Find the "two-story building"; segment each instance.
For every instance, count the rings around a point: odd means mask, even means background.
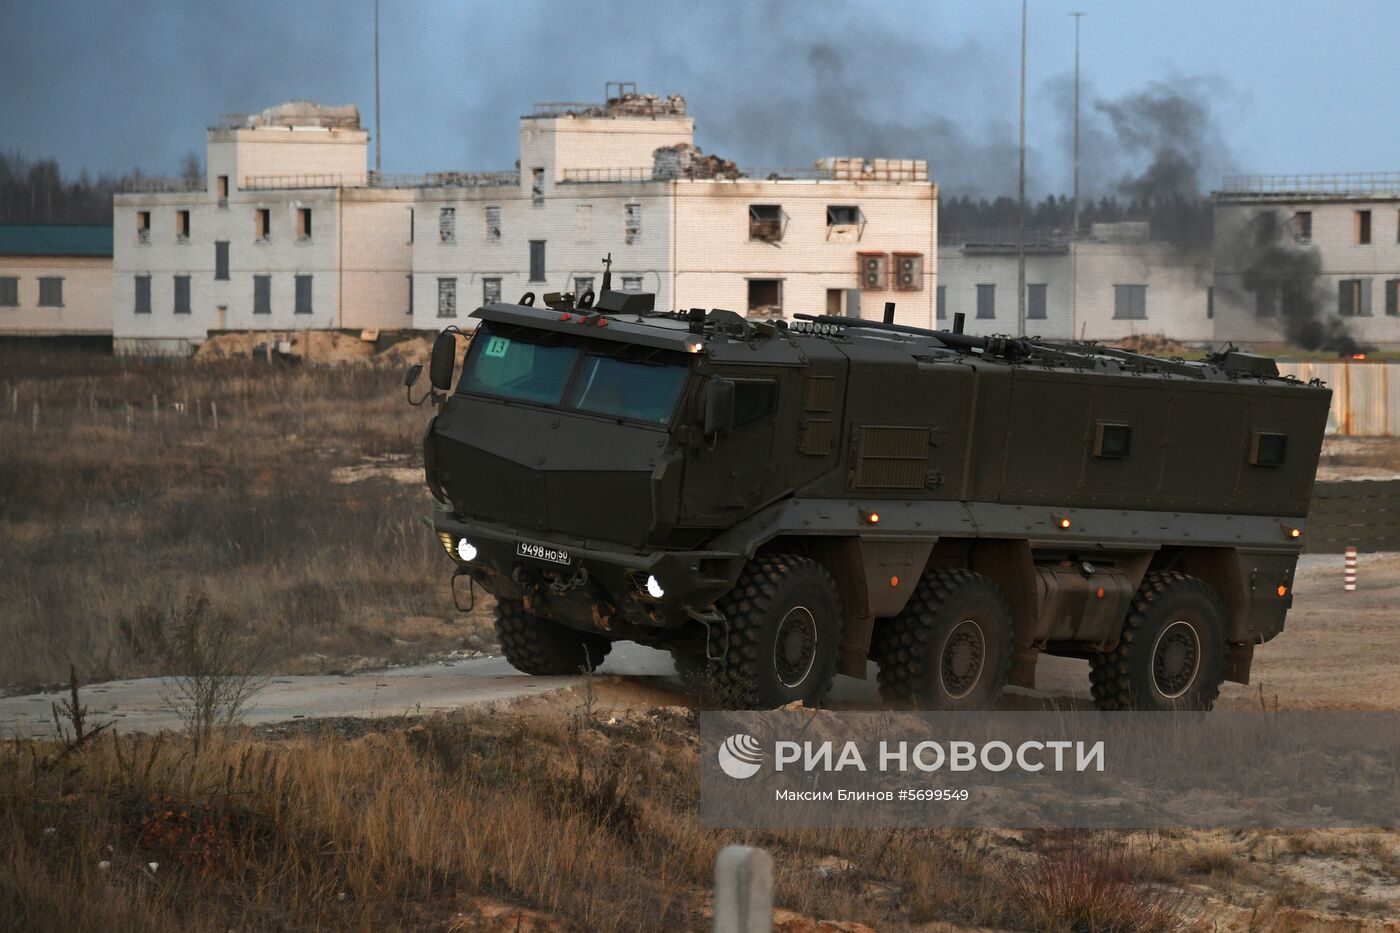
[[[1400,345],[1400,173],[1257,176],[1227,176],[1215,199],[1215,285],[1218,338],[1237,342],[1315,344],[1307,349],[1338,349],[1337,335],[1345,334],[1361,345]]]
[[[1151,239],[1146,222],[1098,223],[1080,237],[1031,231],[1025,241],[1025,333],[1051,339],[1111,342],[1138,335],[1164,335],[1183,343],[1207,344],[1214,339],[1210,251]],[[968,334],[1016,334],[1018,326],[1018,246],[1014,232],[994,231],[989,234],[947,237],[940,248],[937,296],[939,325],[944,327],[954,313],[963,313]]]

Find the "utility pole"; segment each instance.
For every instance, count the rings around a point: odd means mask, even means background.
[[[379,27],[379,0],[374,0],[374,68],[375,90],[375,172],[378,177],[382,171],[381,156],[380,92],[380,50]]]
[[[1077,236],[1079,232],[1080,182],[1081,149],[1080,144],[1080,21],[1085,14],[1081,12],[1072,12],[1075,22],[1075,69],[1074,92],[1074,145],[1073,157],[1074,165],[1072,223],[1071,237]]]
[[[1025,191],[1026,127],[1027,23],[1027,0],[1022,0],[1021,39],[1020,106],[1019,174],[1018,179],[1018,276],[1017,315],[1017,336],[1025,336],[1026,308],[1025,231],[1026,198]]]
[[[1081,163],[1080,132],[1080,21],[1085,14],[1081,12],[1070,13],[1075,19],[1075,76],[1074,99],[1074,182],[1072,213],[1072,226],[1069,246],[1071,262],[1071,299],[1070,304],[1071,336],[1078,326],[1077,307],[1077,239],[1080,234],[1080,169]]]

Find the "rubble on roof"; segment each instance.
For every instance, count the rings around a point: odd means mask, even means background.
[[[661,147],[654,150],[653,180],[665,180],[678,178],[695,179],[736,179],[744,176],[735,162],[712,155],[704,155],[700,147],[683,142],[670,146]]]
[[[225,115],[221,122],[225,128],[240,128],[310,126],[346,129],[360,129],[360,115],[356,105],[329,106],[310,101],[301,100],[286,102],[257,112]]]

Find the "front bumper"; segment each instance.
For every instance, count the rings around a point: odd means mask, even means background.
[[[495,597],[523,600],[531,613],[577,627],[627,636],[680,626],[690,619],[713,617],[713,602],[733,587],[745,562],[744,555],[717,551],[629,550],[623,546],[520,533],[510,527],[472,519],[460,520],[444,509],[435,513],[433,527],[458,568]],[[569,565],[519,555],[516,550],[521,543],[568,552]],[[474,560],[462,561],[456,546],[464,538],[477,549]],[[665,591],[659,599],[646,592],[646,578],[654,576]]]

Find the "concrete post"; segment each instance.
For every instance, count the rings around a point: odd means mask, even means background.
[[[773,865],[771,856],[763,849],[731,844],[720,851],[715,870],[714,933],[771,933],[773,926]]]

